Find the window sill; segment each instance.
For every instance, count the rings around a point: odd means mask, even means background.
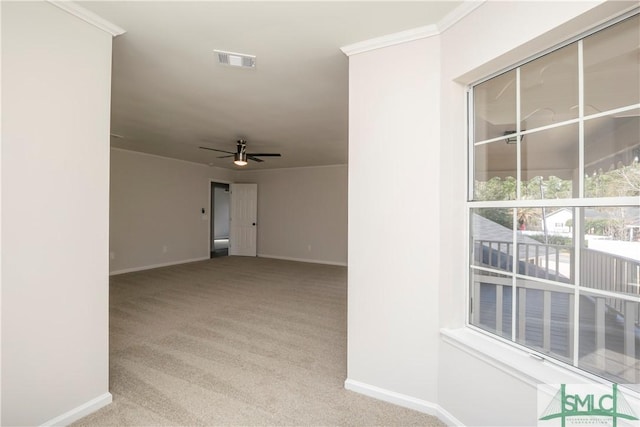
[[[486,335],[469,327],[455,329],[440,329],[443,341],[456,348],[534,387],[540,384],[569,384],[592,383],[611,384],[605,380],[588,374],[582,374],[551,360],[543,358],[538,355]]]

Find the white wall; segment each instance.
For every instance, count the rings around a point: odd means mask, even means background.
[[[429,38],[351,56],[349,66],[349,231],[348,312],[348,387],[369,385],[434,403],[437,399],[438,347],[439,338],[438,315],[439,226],[440,172],[439,158],[440,124],[439,98],[440,84],[440,46],[438,38]]]
[[[241,171],[236,173],[236,182],[252,182],[258,184],[258,256],[281,258],[333,264],[346,265],[347,261],[347,165],[253,171]],[[377,243],[382,248],[382,235]]]
[[[96,28],[45,2],[2,2],[2,347],[2,425],[40,425],[93,400],[94,408],[109,403],[112,396],[108,392],[108,244],[109,138],[111,63],[111,35]]]
[[[210,178],[230,182],[233,171],[199,164],[113,148],[111,152],[110,257],[110,272],[115,273],[209,258],[209,210]],[[201,209],[205,207],[206,217],[202,215]]]
[[[255,171],[237,171],[229,169],[213,168],[204,165],[119,149],[111,149],[110,270],[112,274],[208,258],[210,249],[208,240],[210,207],[209,202],[210,180],[222,182],[250,182],[258,184],[258,256],[273,257],[325,263],[346,265],[347,239],[347,165]],[[207,219],[202,219],[202,207],[207,209]]]
[[[536,400],[536,386],[522,380],[484,361],[474,357],[458,348],[452,346],[448,343],[442,343],[440,352],[447,357],[440,357],[440,371],[444,374],[442,381],[448,382],[440,384],[439,391],[439,400],[446,410],[468,426],[535,426],[537,409]]]

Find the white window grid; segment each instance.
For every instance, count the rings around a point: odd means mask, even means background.
[[[584,197],[584,123],[590,120],[640,109],[640,103],[633,104],[588,115],[584,115],[584,84],[583,39],[599,31],[640,13],[640,9],[634,9],[614,19],[503,70],[492,74],[470,85],[467,94],[468,116],[468,135],[469,147],[468,152],[467,235],[467,242],[471,240],[469,224],[472,210],[479,208],[513,208],[512,241],[518,243],[517,208],[566,207],[572,209],[591,207],[613,207],[640,206],[640,197]],[[580,294],[587,294],[640,303],[640,297],[626,294],[581,286],[580,267],[581,239],[573,238],[574,259],[573,272],[573,283],[567,284],[517,273],[518,263],[513,261],[511,271],[507,271],[473,265],[471,258],[471,247],[467,247],[468,262],[467,279],[467,314],[466,325],[510,344],[525,348],[529,352],[545,359],[550,356],[517,343],[517,303],[516,292],[518,279],[535,282],[557,288],[572,291],[573,297],[573,350],[571,367],[584,371],[579,368],[579,338]],[[507,136],[516,140],[516,200],[473,201],[474,186],[474,147],[505,140],[505,135],[474,142],[473,107],[473,88],[482,83],[513,69],[516,69],[516,132]],[[573,119],[525,130],[521,129],[520,70],[523,65],[534,60],[573,43],[577,43],[578,55],[578,117]],[[578,191],[579,197],[560,199],[521,199],[521,142],[523,136],[577,123],[579,127],[579,138]],[[472,296],[469,292],[471,277],[470,271],[480,271],[511,277],[512,300],[511,339],[507,340],[472,324],[470,316]],[[581,215],[573,215],[574,221],[572,226],[576,233],[582,230]],[[552,358],[561,363],[560,359]]]

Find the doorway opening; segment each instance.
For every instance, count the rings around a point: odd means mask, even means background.
[[[229,184],[216,182],[211,182],[210,231],[210,258],[224,256],[228,256],[229,252],[230,204],[230,188]]]

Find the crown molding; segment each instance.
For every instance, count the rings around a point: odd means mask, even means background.
[[[442,33],[454,25],[465,17],[483,4],[484,4],[486,0],[466,0],[459,6],[448,14],[437,23],[439,33]]]
[[[125,30],[101,17],[93,12],[83,7],[72,1],[50,0],[46,0],[51,4],[104,31],[115,37],[125,33]]]
[[[486,0],[467,0],[440,20],[437,24],[424,26],[379,37],[341,47],[341,51],[348,56],[403,43],[439,35],[458,22],[477,8],[483,4]]]
[[[349,56],[373,50],[416,40],[434,36],[439,34],[438,27],[435,25],[428,25],[375,38],[356,43],[342,47],[341,50],[345,55]]]

